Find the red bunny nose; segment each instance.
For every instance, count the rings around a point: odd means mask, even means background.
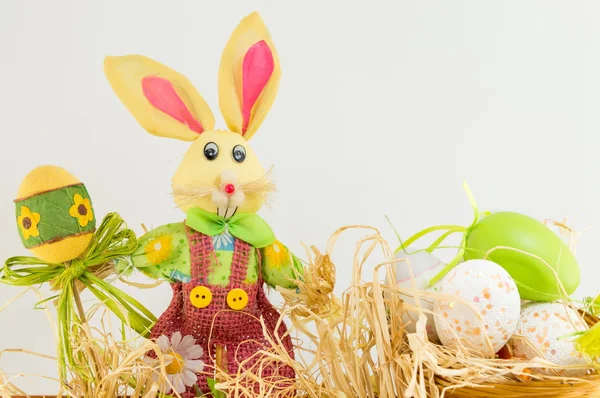
[[[224,190],[228,195],[232,195],[235,191],[235,186],[232,184],[227,184],[224,186]]]

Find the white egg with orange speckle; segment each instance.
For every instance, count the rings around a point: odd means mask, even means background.
[[[434,286],[434,291],[448,297],[444,297],[436,300],[434,306],[436,330],[443,345],[453,347],[461,344],[473,354],[490,358],[505,345],[516,329],[520,313],[520,297],[515,283],[506,270],[494,262],[486,260],[468,260],[452,269],[439,283]]]
[[[575,332],[587,330],[587,326],[576,311],[559,303],[543,302],[545,303],[531,303],[524,307],[515,333],[527,339],[514,339],[514,356],[530,359],[540,357],[555,364],[564,366],[577,365],[585,365],[590,362],[586,357],[577,351],[573,341],[574,337],[568,337]],[[562,371],[563,375],[574,376],[580,376],[586,374],[586,368]]]

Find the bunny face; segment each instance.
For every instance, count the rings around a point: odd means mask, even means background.
[[[268,184],[265,171],[259,162],[254,152],[245,139],[239,134],[228,131],[205,131],[191,146],[184,157],[172,181],[175,201],[179,207],[186,212],[193,207],[198,207],[211,212],[217,211],[220,215],[232,215],[234,211],[245,212],[256,212],[261,208],[265,201],[268,189],[267,185],[261,190],[257,190],[257,185]],[[253,185],[255,189],[246,189]]]
[[[186,212],[191,208],[198,207],[228,217],[237,212],[257,212],[274,188],[247,141],[255,134],[269,110],[275,98],[281,73],[277,54],[265,25],[257,13],[253,13],[242,20],[231,36],[222,55],[219,73],[219,105],[229,130],[215,130],[213,114],[205,101],[186,78],[177,72],[151,59],[137,55],[110,57],[105,58],[105,73],[113,89],[127,108],[147,131],[154,135],[193,142],[183,159],[172,181],[173,192],[176,204]]]

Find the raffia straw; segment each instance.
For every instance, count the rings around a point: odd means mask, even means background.
[[[88,353],[93,352],[98,371],[93,379],[85,378],[69,367],[69,379],[65,386],[60,386],[59,380],[41,375],[26,374],[8,375],[0,369],[0,397],[5,398],[28,396],[26,392],[15,386],[14,381],[19,378],[45,378],[55,381],[60,388],[56,396],[79,398],[111,398],[119,396],[126,396],[134,398],[166,398],[171,397],[160,393],[170,385],[166,376],[165,358],[159,347],[152,341],[137,337],[131,338],[123,336],[119,339],[115,338],[113,333],[115,329],[109,311],[103,303],[97,303],[86,312],[86,319],[96,319],[101,325],[91,328],[89,334],[77,323],[73,324],[71,330],[74,361],[76,366],[89,366]],[[0,352],[0,356],[5,354],[18,355],[30,355],[56,361],[56,357],[23,349],[10,349]],[[44,310],[57,339],[57,325],[48,307]],[[154,351],[157,357],[152,364],[145,363],[144,357],[150,351]],[[33,292],[41,299],[42,297],[36,289],[28,288]],[[22,292],[9,303],[11,303],[23,295]]]
[[[396,358],[398,347],[403,345],[403,332],[399,316],[392,316],[393,321],[400,328],[392,329],[387,328],[388,308],[396,309],[401,301],[384,302],[384,290],[378,290],[377,283],[362,283],[363,267],[376,249],[381,250],[386,258],[393,258],[392,251],[376,229],[370,227],[352,226],[343,228],[334,233],[328,243],[326,253],[322,255],[315,248],[316,259],[311,256],[297,295],[283,291],[285,298],[291,298],[283,309],[283,317],[290,316],[295,331],[304,331],[309,344],[295,343],[299,361],[292,361],[277,338],[269,340],[272,346],[257,354],[260,359],[254,366],[258,369],[274,361],[288,364],[296,370],[295,395],[301,397],[388,397],[397,396],[395,392],[402,389],[404,374],[411,367],[408,358]],[[354,260],[352,283],[339,300],[332,293],[333,276],[329,274],[335,269],[329,258],[337,240],[345,230],[367,227],[372,233],[360,239],[357,245]],[[233,378],[223,375],[224,380],[216,386],[233,397],[290,396],[291,391],[287,390],[276,392],[269,380],[261,380],[252,375],[260,372],[245,372]],[[261,393],[256,396],[242,387],[248,384],[248,378],[259,384]],[[314,304],[324,302],[320,294],[330,298],[329,308]],[[332,308],[340,307],[339,315]]]
[[[135,282],[128,280],[125,278],[119,277],[118,280],[126,285],[140,289],[152,289],[159,286],[164,283],[167,281],[162,280],[158,280],[152,283],[143,283]]]
[[[559,372],[590,367],[565,366],[561,367],[541,359],[525,360],[514,358],[507,360],[487,356],[466,346],[446,347],[429,341],[425,327],[427,311],[420,306],[418,298],[415,305],[402,301],[402,295],[431,300],[442,299],[443,295],[430,291],[397,288],[394,281],[394,266],[397,261],[386,242],[375,228],[358,241],[354,255],[352,284],[338,299],[331,291],[332,275],[326,275],[336,270],[330,256],[336,241],[344,230],[361,227],[351,226],[337,231],[329,241],[326,252],[322,255],[314,246],[303,279],[298,282],[298,291],[280,290],[286,300],[282,316],[289,316],[292,324],[291,332],[307,340],[308,344],[296,341],[297,361],[292,361],[276,340],[259,355],[262,359],[254,365],[258,368],[274,361],[287,363],[297,371],[294,395],[298,397],[420,397],[510,397],[539,396],[557,397],[584,396],[600,396],[599,376],[595,374],[579,377],[560,376]],[[257,379],[258,370],[234,376],[223,375],[223,381],[216,386],[234,397],[257,397],[243,387],[249,378],[261,385],[261,397],[268,397],[273,386],[269,381]],[[367,282],[363,280],[368,261],[376,249],[382,251],[386,260],[369,268],[373,270]],[[402,316],[407,313],[417,314],[416,333],[406,333]],[[539,373],[535,369],[552,369],[555,373]],[[329,308],[341,303],[339,314]],[[285,396],[286,391],[275,396]],[[588,322],[596,322],[585,316]]]
[[[329,254],[322,254],[315,246],[311,246],[309,251],[307,247],[307,254],[311,264],[313,264],[309,271],[305,270],[304,274],[304,278],[299,278],[295,280],[298,288],[294,290],[284,289],[279,286],[277,290],[282,294],[289,306],[295,308],[291,312],[292,317],[308,318],[312,312],[322,317],[334,319],[340,317],[341,305],[340,301],[333,295],[333,291],[335,284],[335,266],[331,260]]]
[[[14,395],[27,395],[12,382],[15,380],[30,377],[36,377],[59,382],[56,379],[40,375],[34,375],[22,373],[15,374],[10,377],[5,372],[0,369],[0,397],[4,398],[8,398]],[[56,357],[51,356],[24,349],[5,349],[0,351],[0,359],[6,354],[19,354],[33,356],[56,361]]]
[[[10,377],[0,368],[0,396],[3,398],[10,398],[13,396],[27,396],[26,393],[13,384],[13,380],[20,378],[40,378],[52,380],[58,383],[58,379],[52,378],[46,376],[40,375],[20,373]],[[34,352],[23,348],[19,348],[15,349],[6,349],[0,352],[0,358],[4,354],[8,354],[13,353],[39,357],[45,359],[56,361],[56,357],[41,353]],[[0,312],[29,292],[33,292],[41,302],[44,299],[39,290],[34,287],[28,287],[11,299],[0,308]],[[57,341],[58,337],[57,324],[52,316],[51,311],[46,307],[42,308],[51,327],[54,332],[54,337]]]
[[[167,386],[173,387],[168,381],[166,374],[166,367],[164,355],[159,348],[153,341],[141,339],[131,340],[121,340],[115,339],[112,332],[113,328],[112,322],[106,309],[100,307],[97,311],[102,311],[101,318],[101,326],[94,328],[94,341],[77,340],[80,344],[75,347],[75,353],[85,352],[90,349],[97,353],[97,364],[100,371],[95,380],[91,382],[76,375],[69,381],[66,392],[69,396],[86,398],[127,396],[134,398],[158,397],[163,395],[159,391],[165,391]],[[158,358],[151,364],[144,362],[145,354],[153,350]]]
[[[352,268],[352,283],[339,297],[334,294],[335,270],[332,254],[337,241],[346,229],[366,229],[360,226],[351,226],[336,231],[330,239],[324,253],[312,246],[306,270],[297,291],[280,290],[286,299],[279,322],[288,319],[292,322],[289,331],[294,337],[296,360],[291,359],[282,343],[283,336],[270,336],[261,320],[267,343],[256,355],[257,361],[248,360],[245,364],[253,367],[232,375],[221,372],[217,374],[217,389],[226,393],[228,397],[293,397],[380,398],[403,397],[429,398],[454,397],[505,397],[510,398],[536,396],[557,397],[585,397],[600,396],[600,377],[596,372],[579,378],[563,376],[551,372],[539,373],[537,369],[553,369],[557,372],[572,370],[577,367],[561,367],[538,358],[532,360],[488,358],[462,345],[447,347],[429,341],[426,329],[426,310],[420,306],[418,299],[436,300],[444,297],[436,292],[413,289],[399,289],[395,284],[395,264],[406,260],[396,260],[389,246],[376,229],[367,227],[367,233],[357,241]],[[92,329],[93,341],[80,340],[85,346],[76,345],[76,352],[84,352],[90,344],[98,354],[102,377],[92,382],[73,378],[63,396],[90,397],[112,397],[128,392],[135,398],[157,397],[167,384],[164,361],[153,341],[116,339],[112,336],[110,320],[103,313],[101,326]],[[284,363],[294,368],[297,376],[295,380],[268,379],[260,378],[261,369]],[[416,314],[415,333],[407,333],[403,319],[404,314]],[[156,350],[159,362],[151,367],[142,360],[148,350]],[[97,311],[106,311],[101,304],[88,311],[88,318],[98,317]],[[373,264],[372,256],[377,251],[383,254],[385,261]],[[413,305],[402,300],[403,295],[418,298]],[[584,313],[584,318],[591,326],[598,319]],[[514,336],[512,341],[522,337]]]
[[[114,263],[112,261],[95,266],[87,268],[91,273],[100,279],[104,280],[115,273],[115,268]],[[83,292],[87,287],[80,281],[75,279],[74,284],[74,294],[79,294]],[[50,283],[50,287],[52,291],[59,291],[61,286],[57,286],[52,280]],[[56,305],[58,302],[58,298],[54,302]]]

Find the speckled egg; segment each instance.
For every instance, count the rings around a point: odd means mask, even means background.
[[[438,335],[443,345],[448,346],[456,346],[459,342],[474,354],[486,357],[491,357],[505,345],[516,329],[519,318],[521,301],[515,282],[503,268],[494,262],[486,260],[469,260],[453,268],[433,289],[438,293],[455,297],[450,299],[442,298],[434,302],[435,322]]]
[[[429,252],[423,251],[413,252],[418,249],[411,248],[412,255],[400,250],[395,254],[396,259],[404,259],[407,261],[401,261],[396,263],[396,282],[398,287],[403,290],[406,294],[402,293],[401,298],[409,305],[416,306],[416,300],[413,294],[408,292],[408,290],[426,290],[429,280],[441,272],[445,265],[442,261]],[[417,323],[420,311],[405,311],[402,317],[407,333],[415,333]],[[426,313],[427,320],[426,325],[426,330],[430,341],[438,341],[433,315],[430,313]],[[422,298],[419,300],[422,308],[426,310],[433,311],[433,300],[430,298]]]
[[[565,337],[577,331],[582,331],[588,329],[576,311],[559,303],[530,303],[523,308],[517,327],[516,333],[528,339],[515,339],[514,348],[514,356],[530,359],[541,356],[545,359],[558,365],[584,365],[590,361],[577,351],[572,338]],[[570,376],[579,376],[586,373],[586,369],[574,369],[564,373]]]

